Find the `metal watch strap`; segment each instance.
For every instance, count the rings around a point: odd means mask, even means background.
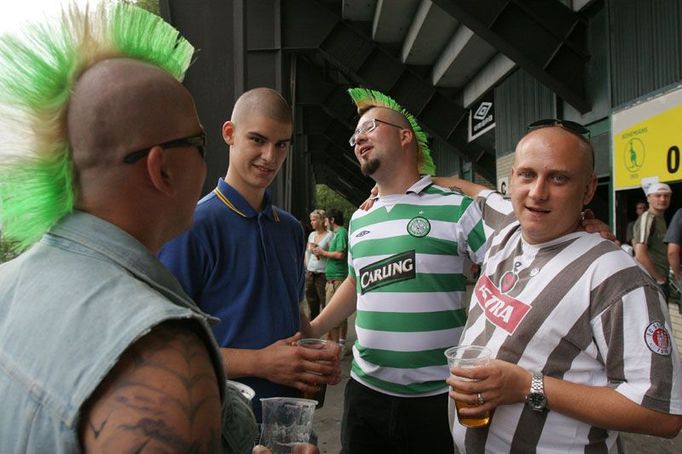
[[[527,406],[532,410],[538,412],[542,412],[546,410],[547,401],[544,392],[544,378],[542,373],[538,372],[534,372],[532,375],[530,388],[526,400]]]
[[[540,394],[544,395],[544,391],[543,374],[539,372],[534,372],[532,376],[530,389],[530,393],[536,394]]]

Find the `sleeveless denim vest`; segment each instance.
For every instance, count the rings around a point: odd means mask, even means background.
[[[212,360],[223,397],[225,380],[220,356],[207,322],[207,318],[185,294],[173,276],[136,240],[112,224],[82,212],[76,212],[63,219],[33,247],[16,259],[0,266],[0,395],[2,402],[0,413],[0,453],[64,453],[81,452],[78,434],[81,407],[128,347],[158,324],[170,320],[186,320],[201,331]]]

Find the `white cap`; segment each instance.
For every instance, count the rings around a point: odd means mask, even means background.
[[[662,183],[652,183],[646,190],[646,195],[648,196],[657,193],[672,193],[671,189],[668,184]]]

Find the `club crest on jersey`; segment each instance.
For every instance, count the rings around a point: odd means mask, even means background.
[[[505,294],[498,288],[494,284],[488,276],[481,276],[474,289],[474,291],[478,304],[484,312],[486,317],[490,322],[499,327],[508,333],[513,334],[516,329],[526,315],[530,311],[531,307],[525,303],[509,296]]]
[[[362,294],[389,284],[416,278],[415,262],[416,254],[413,250],[391,256],[360,269],[359,277],[361,293]]]
[[[654,321],[649,324],[644,333],[644,337],[647,347],[654,353],[664,356],[670,356],[672,351],[671,338],[663,323],[659,321]]]
[[[513,267],[512,271],[506,271],[500,279],[498,287],[502,293],[507,293],[513,289],[519,279],[517,270],[521,266],[521,262],[516,262]]]
[[[507,293],[512,290],[518,280],[518,276],[512,271],[506,271],[502,276],[499,283],[499,287],[502,293]]]
[[[407,225],[407,231],[411,236],[420,238],[426,236],[430,232],[431,226],[429,221],[425,218],[421,216],[418,216],[411,219]]]

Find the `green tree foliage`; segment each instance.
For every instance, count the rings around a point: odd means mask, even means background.
[[[123,0],[121,2],[135,5],[158,15],[160,14],[159,0]]]
[[[315,207],[323,209],[336,208],[342,211],[344,215],[344,219],[346,226],[347,226],[351,216],[357,208],[337,193],[327,186],[322,184],[316,185]]]

